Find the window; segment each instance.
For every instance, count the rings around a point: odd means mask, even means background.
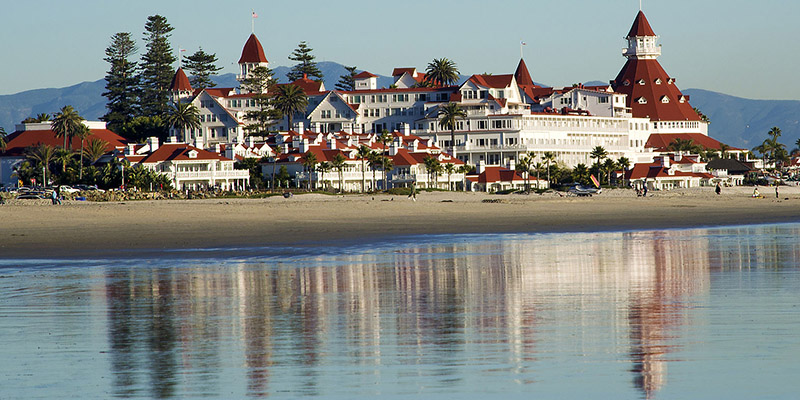
[[[647,100],[643,97],[641,97],[637,99],[637,102],[640,104],[647,104]]]
[[[609,98],[607,97],[597,97],[598,103],[605,104],[605,103],[609,103]]]
[[[662,96],[661,101],[662,103],[666,103],[665,104],[670,102],[669,98],[666,96]]]
[[[505,95],[504,90],[499,90],[498,93],[498,97],[501,98],[505,98]]]

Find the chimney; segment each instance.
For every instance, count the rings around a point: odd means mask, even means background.
[[[202,137],[196,137],[194,141],[194,147],[196,147],[200,149],[203,149],[204,142]]]
[[[159,142],[158,137],[152,136],[154,137],[150,137],[147,139],[147,143],[150,152],[153,152],[157,150],[159,146]]]
[[[336,141],[335,137],[332,137],[328,139],[328,148],[331,149],[336,149]]]
[[[303,80],[307,80],[308,78],[307,79],[307,75],[305,72],[303,75]]]
[[[486,166],[485,167],[485,162],[484,160],[480,160],[477,165],[476,172],[479,175],[485,172]]]
[[[306,153],[308,150],[309,146],[309,142],[307,138],[303,138],[299,143],[299,144],[298,148],[300,153]]]
[[[508,169],[512,171],[515,171],[516,164],[514,159],[512,158],[513,159],[509,159],[508,164]]]
[[[410,134],[410,124],[404,122],[403,131],[404,136],[409,136]]]
[[[224,157],[229,158],[227,159],[235,160],[234,146],[227,146],[224,153]]]
[[[418,151],[419,141],[418,139],[414,139],[414,141],[412,143],[412,152],[416,152],[415,153]]]
[[[297,129],[296,130],[297,132],[302,134],[304,131],[304,122],[300,121],[295,124]]]
[[[134,145],[133,143],[129,143],[127,146],[125,153],[125,155],[134,155],[135,153]]]

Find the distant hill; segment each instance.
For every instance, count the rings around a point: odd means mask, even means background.
[[[682,92],[690,96],[690,103],[710,118],[709,135],[732,146],[750,149],[762,143],[767,137],[767,133],[772,127],[777,126],[783,131],[779,142],[786,144],[788,150],[794,149],[796,140],[800,137],[800,101],[788,100],[752,100],[700,89],[687,89]]]
[[[771,127],[777,126],[783,130],[781,141],[790,149],[795,148],[794,143],[800,136],[800,101],[784,100],[752,100],[700,89],[688,89],[683,92],[690,96],[690,103],[709,116],[712,122],[709,128],[709,135],[732,146],[751,149],[762,142]],[[14,131],[14,125],[26,118],[41,113],[53,114],[65,105],[72,105],[85,119],[96,120],[105,113],[106,100],[102,95],[106,81],[102,79],[94,82],[86,82],[63,88],[41,89],[32,90],[10,95],[0,95],[0,126],[4,127],[9,133]],[[317,64],[323,73],[326,88],[333,90],[341,75],[346,73],[344,66],[334,62],[321,62]],[[218,87],[239,87],[233,73],[214,77]],[[281,83],[287,83],[286,74],[291,68],[280,66],[274,68],[275,75]],[[377,87],[387,87],[393,83],[393,77],[379,75]],[[585,85],[605,85],[603,81],[588,81]],[[466,80],[469,76],[463,75],[460,82]]]

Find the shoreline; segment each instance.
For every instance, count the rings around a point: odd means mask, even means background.
[[[168,250],[329,245],[340,243],[358,244],[363,239],[372,242],[419,235],[602,232],[693,228],[778,223],[800,222],[800,187],[781,187],[781,198],[751,198],[752,188],[724,188],[722,196],[716,196],[711,188],[695,188],[653,193],[652,197],[638,198],[630,190],[614,189],[590,198],[560,197],[551,193],[544,195],[493,195],[481,193],[446,192],[421,192],[416,203],[397,195],[354,195],[338,196],[311,194],[260,199],[151,200],[101,203],[68,201],[61,206],[51,206],[48,200],[12,201],[0,207],[0,259],[129,257],[144,254],[158,255]]]

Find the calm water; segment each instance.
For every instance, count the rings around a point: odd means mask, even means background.
[[[232,398],[255,397],[288,398],[523,398],[788,399],[800,396],[800,224],[713,229],[583,234],[434,236],[340,248],[221,249],[199,252],[173,252],[142,260],[74,260],[0,261],[0,398]]]

